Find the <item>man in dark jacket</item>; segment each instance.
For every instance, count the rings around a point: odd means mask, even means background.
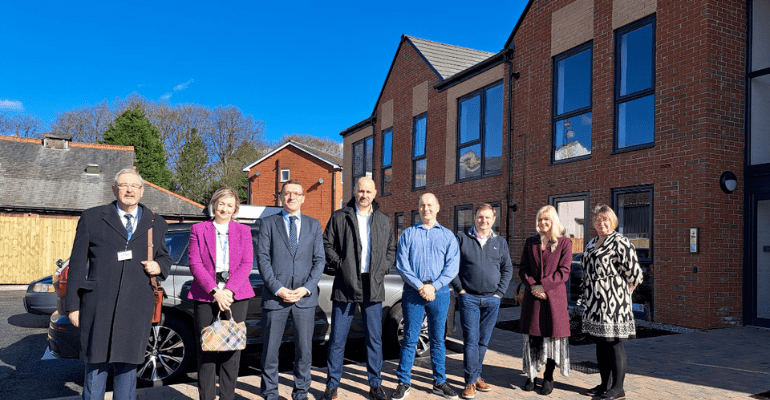
[[[464,368],[465,388],[461,396],[467,399],[474,399],[476,390],[483,391],[490,391],[492,387],[480,377],[485,354],[497,317],[501,299],[505,293],[512,278],[513,268],[506,240],[493,232],[492,227],[496,217],[494,208],[489,204],[482,204],[475,212],[475,226],[457,236],[460,252],[459,274],[451,281],[455,292],[459,293],[459,305],[463,334]]]
[[[165,245],[166,221],[139,202],[144,192],[144,181],[134,169],[123,169],[116,175],[112,189],[118,201],[86,210],[79,219],[69,264],[69,277],[66,298],[66,310],[73,325],[80,328],[80,357],[86,364],[82,399],[103,399],[109,367],[114,369],[114,399],[136,399],[136,366],[143,362],[148,342],[154,305],[154,296],[150,276],[167,277],[172,262]],[[152,242],[153,261],[148,261],[148,230],[153,227]]]
[[[348,333],[358,304],[360,308],[364,323],[367,352],[367,366],[370,397],[376,400],[387,400],[381,385],[382,349],[382,303],[384,299],[384,277],[395,264],[396,244],[390,219],[378,209],[378,205],[374,198],[376,194],[375,183],[370,177],[360,177],[354,186],[354,197],[345,207],[333,213],[324,231],[324,245],[328,266],[335,271],[331,300],[333,304],[331,331],[327,363],[327,386],[322,400],[336,400],[343,368],[343,356]]]

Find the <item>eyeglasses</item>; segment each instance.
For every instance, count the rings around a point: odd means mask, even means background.
[[[288,197],[292,196],[295,197],[299,197],[304,196],[304,193],[294,192],[284,192],[284,196]]]
[[[136,184],[130,184],[122,183],[117,185],[117,187],[120,189],[125,190],[129,188],[136,190],[138,190],[142,188],[142,185]]]

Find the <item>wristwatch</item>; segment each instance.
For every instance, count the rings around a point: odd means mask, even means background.
[[[216,287],[210,291],[209,294],[212,296],[216,295],[215,294],[219,289],[220,288]]]

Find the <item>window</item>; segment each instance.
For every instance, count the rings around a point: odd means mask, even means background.
[[[395,225],[397,237],[396,236],[397,241],[400,240],[400,237],[404,229],[405,229],[404,224],[404,214],[401,212],[395,214]]]
[[[423,114],[414,118],[413,125],[413,159],[412,163],[413,183],[413,189],[424,188],[426,184],[426,142],[427,114]]]
[[[581,293],[580,285],[582,281],[583,273],[581,260],[587,233],[590,233],[590,218],[588,193],[577,193],[564,195],[550,196],[549,203],[555,207],[561,223],[565,229],[564,236],[569,238],[572,243],[572,268],[569,281],[567,283],[567,289],[568,301],[571,306],[575,305]],[[535,222],[533,219],[531,227],[534,228]]]
[[[472,205],[464,205],[455,207],[455,233],[460,234],[471,228],[474,224],[474,211]]]
[[[554,58],[553,79],[554,83],[553,120],[553,162],[566,161],[572,159],[583,159],[590,156],[592,147],[592,43],[590,42]]]
[[[654,143],[654,115],[655,97],[654,93],[655,85],[655,22],[654,17],[650,17],[620,29],[616,32],[615,73],[616,80],[615,85],[615,150],[630,150],[647,147]]]
[[[500,82],[474,92],[459,99],[457,172],[457,180],[460,181],[500,174],[502,169],[503,96],[503,84]]]
[[[280,175],[280,182],[285,182],[290,180],[290,170],[288,169],[282,169]]]
[[[770,124],[770,48],[767,44],[770,37],[770,2],[757,0],[751,2],[749,29],[750,34],[748,50],[749,73],[747,75],[747,86],[749,93],[746,117],[748,129],[747,143],[749,147],[748,152],[748,163],[751,167],[747,169],[753,174],[758,173],[765,174],[770,161],[770,136],[767,132],[767,128]]]
[[[502,219],[501,208],[501,203],[490,203],[492,206],[495,212],[495,217],[496,215],[495,221],[492,227],[493,232],[498,235],[500,235],[501,219]],[[474,224],[475,222],[475,214],[474,216]]]
[[[629,239],[636,249],[637,255],[641,261],[652,261],[651,249],[652,227],[652,187],[639,187],[641,188],[619,189],[613,190],[613,209],[616,213],[618,218],[618,226],[617,230]]]
[[[351,185],[351,195],[352,197],[357,178],[363,176],[372,177],[373,151],[373,138],[371,136],[353,143],[353,185]]]
[[[382,195],[391,194],[392,176],[392,137],[393,133],[392,128],[383,132],[382,147],[382,187],[381,189]]]
[[[179,231],[175,232],[166,233],[165,240],[166,247],[173,263],[186,266],[188,265],[187,246],[188,246],[190,233],[189,231]]]
[[[416,223],[421,222],[419,211],[412,211],[411,216],[411,224],[412,226],[418,224]]]

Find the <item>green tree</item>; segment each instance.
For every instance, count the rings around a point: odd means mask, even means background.
[[[223,177],[217,183],[216,187],[227,186],[231,187],[237,190],[241,203],[246,202],[248,193],[248,187],[247,172],[242,171],[245,166],[255,161],[265,154],[264,150],[256,148],[251,142],[244,140],[237,147],[230,157],[229,163],[224,166]]]
[[[177,164],[177,171],[175,176],[174,191],[192,200],[203,204],[210,195],[211,187],[210,177],[211,179],[210,168],[208,165],[208,154],[202,139],[195,128],[192,128],[188,134],[184,144],[182,147]]]
[[[107,129],[104,134],[102,143],[118,145],[134,146],[136,158],[135,166],[144,179],[165,189],[169,189],[172,182],[172,175],[166,164],[166,154],[160,138],[160,132],[149,120],[142,109],[138,106],[132,109],[128,109],[121,113]]]

